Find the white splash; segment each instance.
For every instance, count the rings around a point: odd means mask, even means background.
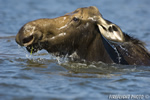
[[[127,52],[128,52],[128,50],[120,45],[119,45],[121,49]]]
[[[80,58],[77,53],[76,51],[74,52],[70,55],[69,56],[70,60],[73,61],[79,59],[80,59]]]
[[[60,56],[56,57],[55,57],[58,62],[58,64],[67,63],[68,61],[68,55],[67,53],[64,57],[58,57]]]
[[[117,53],[119,63],[120,65],[121,59],[120,55],[116,47],[114,47],[116,53]]]
[[[75,58],[79,57],[76,51],[72,53],[69,57],[74,58]]]

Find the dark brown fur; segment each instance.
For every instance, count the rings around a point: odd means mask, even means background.
[[[24,25],[19,31],[16,37],[16,41],[19,45],[24,46],[26,47],[29,52],[31,52],[31,48],[34,47],[33,52],[37,52],[39,50],[44,49],[48,51],[50,53],[52,53],[58,56],[69,54],[67,56],[75,60],[78,59],[78,60],[95,61],[101,61],[105,63],[113,63],[135,65],[150,65],[150,55],[149,53],[144,46],[142,42],[136,39],[135,39],[124,33],[123,33],[119,27],[113,23],[107,20],[103,19],[103,18],[99,11],[96,7],[88,7],[86,8],[80,8],[72,12],[60,17],[52,19],[40,19],[33,21],[30,22]],[[118,61],[115,60],[118,59]]]

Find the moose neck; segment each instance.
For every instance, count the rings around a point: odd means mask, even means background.
[[[80,59],[84,59],[88,61],[101,61],[105,63],[113,63],[113,62],[110,57],[106,50],[105,49],[104,44],[103,44],[101,35],[97,32],[96,32],[95,36],[93,38],[89,43],[90,44],[82,43],[77,51],[77,53],[80,58]],[[85,44],[87,45],[84,45]]]

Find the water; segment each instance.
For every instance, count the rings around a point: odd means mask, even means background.
[[[40,18],[52,18],[60,16],[66,13],[71,12],[78,8],[82,7],[93,6],[97,6],[104,17],[120,26],[122,30],[128,33],[133,36],[138,38],[147,43],[146,47],[150,50],[150,26],[149,28],[150,22],[149,18],[150,16],[150,0],[44,0],[23,0],[25,1],[17,0],[0,0],[0,62],[0,100],[54,100],[105,100],[109,99],[116,100],[118,99],[112,99],[111,95],[126,96],[131,96],[123,100],[133,99],[133,96],[138,96],[142,95],[141,98],[143,100],[150,100],[150,66],[135,66],[111,65],[105,64],[101,62],[83,63],[67,62],[59,63],[56,59],[63,60],[58,58],[54,57],[43,50],[31,56],[25,49],[18,46],[15,41],[15,36],[22,25],[30,21]],[[138,100],[139,98],[134,97],[134,100]]]

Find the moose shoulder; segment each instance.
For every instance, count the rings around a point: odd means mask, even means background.
[[[33,48],[33,52],[37,52],[39,50],[44,49],[48,51],[50,53],[52,53],[58,56],[67,54],[69,58],[70,57],[74,59],[82,60],[83,59],[87,61],[101,61],[105,63],[111,63],[135,65],[150,65],[150,55],[140,40],[135,39],[124,33],[122,31],[117,25],[103,18],[99,11],[96,7],[92,6],[91,7],[81,8],[78,9],[70,13],[68,13],[63,16],[57,18],[51,19],[40,19],[32,21],[24,25],[19,31],[16,37],[16,41],[19,45],[24,46],[26,47],[29,52],[31,52],[32,47]]]

